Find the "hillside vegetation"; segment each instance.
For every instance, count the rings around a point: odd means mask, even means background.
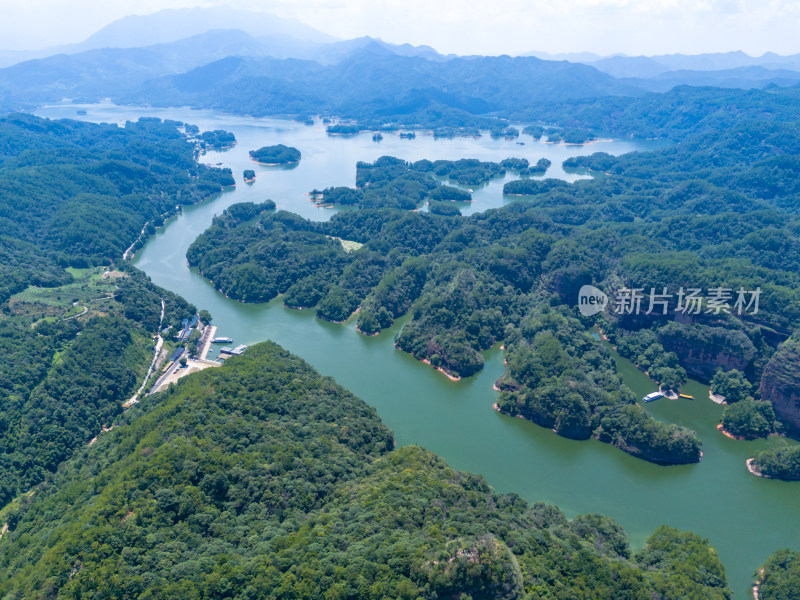
[[[49,477],[62,463],[120,416],[123,404],[137,391],[153,358],[154,335],[193,316],[197,309],[175,294],[154,286],[144,274],[119,262],[127,248],[136,248],[169,214],[220,190],[230,173],[197,166],[194,147],[175,124],[149,119],[121,127],[68,121],[51,121],[27,115],[10,115],[0,119],[0,350],[4,358],[0,364],[0,508]],[[89,268],[116,263],[116,269]],[[161,301],[166,309],[161,323]]]
[[[664,527],[655,532],[642,552],[633,556],[622,528],[604,516],[586,515],[569,522],[556,508],[494,493],[480,477],[454,471],[432,454],[415,446],[394,450],[391,433],[383,426],[372,408],[273,343],[262,343],[219,368],[197,373],[127,414],[124,422],[83,453],[13,513],[13,529],[0,540],[0,593],[9,598],[41,596],[112,598],[170,597],[199,598],[479,598],[640,599],[663,598],[708,600],[731,598],[722,564],[704,539]]]

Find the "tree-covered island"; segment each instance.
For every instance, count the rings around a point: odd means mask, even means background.
[[[301,158],[301,152],[295,148],[279,144],[278,145],[266,146],[255,150],[251,150],[249,154],[252,160],[263,165],[284,165],[295,164],[299,162]]]

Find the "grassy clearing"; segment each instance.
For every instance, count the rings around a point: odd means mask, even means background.
[[[354,241],[341,239],[342,238],[338,238],[345,252],[350,253],[359,250],[364,244]]]
[[[75,279],[72,283],[52,288],[31,286],[8,299],[12,314],[35,318],[74,317],[86,312],[84,306],[91,311],[103,311],[116,286],[117,272],[106,273],[102,267],[83,269],[67,268]]]

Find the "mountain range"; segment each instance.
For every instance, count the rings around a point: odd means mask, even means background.
[[[108,97],[117,102],[214,108],[251,115],[329,113],[351,118],[415,122],[462,121],[466,125],[479,123],[474,118],[513,114],[540,103],[603,96],[635,96],[650,92],[664,92],[681,85],[750,88],[796,85],[800,80],[800,55],[785,56],[769,53],[755,58],[741,52],[696,55],[622,56],[601,57],[593,53],[491,57],[443,55],[427,45],[393,44],[368,36],[342,41],[299,22],[262,13],[219,8],[163,10],[150,15],[126,17],[112,23],[79,44],[41,51],[14,65],[24,54],[0,52],[0,92],[0,111],[16,110],[65,99],[92,102]]]

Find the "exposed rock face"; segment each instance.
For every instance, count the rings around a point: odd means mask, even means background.
[[[800,432],[800,338],[793,336],[781,345],[764,368],[760,388],[762,400],[772,401],[776,415],[786,424],[796,432]]]
[[[743,332],[719,327],[713,327],[699,324],[687,325],[673,322],[659,329],[658,334],[659,340],[666,350],[676,353],[682,366],[692,375],[709,381],[717,368],[744,370],[754,358],[756,349],[751,340]]]

